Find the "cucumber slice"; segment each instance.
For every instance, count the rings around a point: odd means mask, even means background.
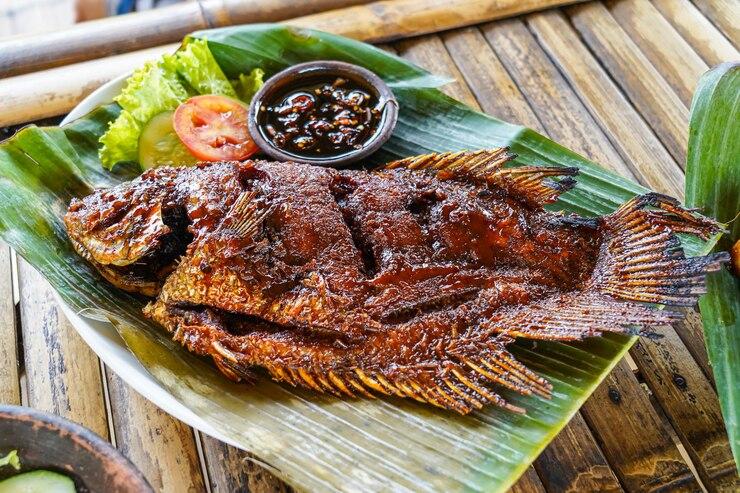
[[[173,111],[167,111],[159,114],[152,118],[144,127],[139,139],[139,163],[143,169],[166,165],[175,166],[191,165],[199,161],[186,149],[173,129],[172,122]]]
[[[77,493],[74,484],[71,478],[62,474],[45,470],[37,470],[13,476],[0,482],[0,493]]]

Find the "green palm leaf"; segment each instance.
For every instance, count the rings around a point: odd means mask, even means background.
[[[692,104],[687,162],[686,200],[689,205],[698,207],[723,222],[732,222],[730,233],[720,240],[716,250],[729,250],[736,241],[740,240],[740,221],[736,220],[740,209],[740,94],[740,63],[726,63],[716,67],[701,78]],[[707,348],[733,455],[740,472],[740,361],[740,280],[726,270],[708,279],[708,293],[699,300]]]
[[[26,128],[0,146],[0,235],[50,280],[66,302],[76,311],[99,309],[108,313],[138,359],[180,402],[206,420],[225,437],[273,465],[284,479],[309,490],[496,491],[507,489],[559,431],[632,344],[631,338],[613,335],[572,344],[518,342],[513,349],[519,359],[555,384],[551,401],[511,394],[504,396],[529,410],[524,417],[493,408],[463,418],[406,400],[342,401],[289,388],[265,380],[253,387],[231,384],[206,363],[172,342],[162,330],[144,321],[138,313],[144,301],[111,288],[70,248],[61,219],[70,198],[130,178],[132,170],[120,168],[113,174],[103,171],[97,158],[97,140],[120,109],[110,104],[62,128]],[[509,146],[519,155],[518,162],[580,167],[579,187],[565,195],[556,207],[586,215],[604,214],[645,189],[606,170],[529,129],[512,125],[476,112],[435,89],[441,80],[401,59],[366,44],[323,33],[270,25],[253,25],[195,33],[193,37],[205,37],[219,65],[230,78],[260,67],[269,75],[295,63],[318,59],[338,59],[369,67],[390,83],[400,103],[399,123],[392,139],[373,159],[377,162],[433,151]],[[696,254],[705,246],[696,240],[684,243],[689,254]]]

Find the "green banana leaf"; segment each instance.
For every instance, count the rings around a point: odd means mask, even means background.
[[[729,250],[740,237],[740,221],[736,220],[740,211],[740,63],[727,63],[715,67],[701,78],[692,103],[686,175],[686,201],[691,206],[698,207],[723,222],[731,224],[730,232],[717,243],[716,250]],[[711,363],[721,407],[736,465],[740,472],[740,279],[726,270],[708,278],[708,292],[699,301],[709,359]]]
[[[205,361],[192,355],[168,338],[163,330],[145,321],[139,314],[144,301],[110,287],[70,247],[61,218],[71,197],[88,194],[93,188],[112,185],[131,177],[134,170],[119,166],[114,175],[102,169],[97,157],[98,138],[121,109],[111,104],[61,128],[27,127],[0,146],[0,235],[47,278],[71,308],[90,315],[91,310],[105,310],[139,360],[172,395],[230,441],[254,453],[275,468],[277,475],[306,490],[376,491],[502,491],[509,488],[566,423],[632,344],[633,338],[611,335],[574,344],[517,342],[512,350],[519,359],[554,383],[551,401],[503,392],[512,403],[529,409],[527,415],[517,415],[492,407],[464,417],[406,400],[388,399],[344,401],[299,390],[265,380],[252,387],[227,382]],[[604,214],[645,189],[606,170],[529,129],[500,121],[472,110],[435,89],[440,80],[404,60],[368,45],[328,34],[273,25],[251,25],[194,33],[194,37],[207,38],[214,56],[229,78],[262,67],[268,76],[292,64],[317,59],[339,59],[368,67],[389,82],[400,104],[399,122],[392,138],[372,160],[379,162],[432,151],[508,146],[519,155],[517,162],[580,167],[579,186],[564,195],[556,207],[586,215]],[[698,254],[706,245],[693,239],[684,244],[689,255]]]

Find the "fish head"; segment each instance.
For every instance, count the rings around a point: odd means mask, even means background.
[[[176,259],[183,253],[187,243],[187,217],[177,198],[177,188],[173,173],[160,171],[156,173],[148,172],[131,182],[87,196],[83,199],[73,199],[64,218],[70,239],[78,252],[96,266],[110,280],[123,289],[151,294],[156,292],[155,285],[164,272],[169,272]]]

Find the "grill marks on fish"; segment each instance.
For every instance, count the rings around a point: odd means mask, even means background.
[[[591,219],[548,212],[542,206],[574,186],[575,168],[503,167],[513,157],[504,149],[422,155],[391,163],[375,172],[333,170],[288,163],[251,162],[203,164],[195,168],[159,168],[128,184],[73,202],[65,219],[74,247],[119,287],[158,297],[145,308],[145,315],[160,323],[193,353],[211,356],[221,371],[232,380],[255,380],[254,367],[262,367],[276,380],[340,396],[397,395],[465,414],[490,403],[521,413],[525,410],[507,403],[495,390],[504,387],[522,394],[548,397],[551,385],[518,362],[505,348],[517,337],[569,341],[610,332],[635,333],[648,326],[669,323],[681,315],[673,309],[656,310],[651,303],[678,305],[692,304],[703,291],[705,273],[719,269],[726,258],[723,254],[686,259],[674,231],[707,237],[721,226],[663,195],[649,194],[633,199],[609,216]],[[134,264],[117,265],[110,262],[119,246],[137,245],[139,258]],[[151,271],[136,271],[139,261]],[[125,198],[140,200],[127,206]]]

